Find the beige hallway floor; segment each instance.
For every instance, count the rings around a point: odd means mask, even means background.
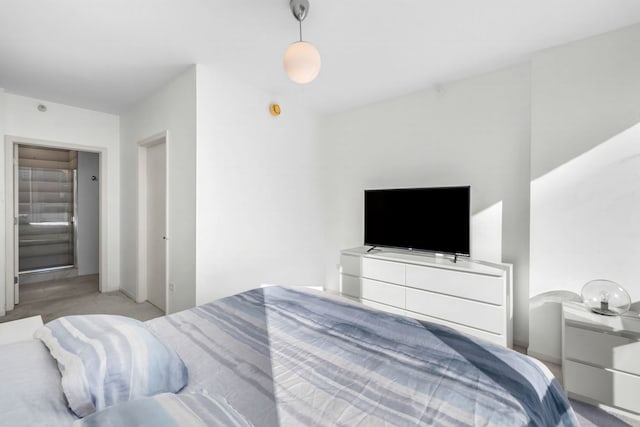
[[[137,303],[119,291],[104,293],[98,292],[98,275],[88,275],[20,286],[20,303],[4,317],[0,317],[0,323],[36,315],[41,315],[45,323],[56,318],[68,315],[85,314],[112,314],[130,317],[143,321],[164,315],[162,311],[149,303]]]

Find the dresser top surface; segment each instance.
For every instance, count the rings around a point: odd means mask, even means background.
[[[474,273],[495,276],[502,276],[508,271],[510,266],[507,264],[497,264],[467,259],[469,258],[458,258],[457,262],[453,262],[452,256],[437,256],[433,254],[423,253],[417,254],[399,250],[387,249],[378,249],[368,253],[366,247],[358,247],[341,251],[342,255],[349,255],[402,263],[440,268],[444,269]]]
[[[579,302],[563,302],[563,315],[566,322],[570,324],[588,327],[592,329],[602,330],[604,332],[623,332],[637,335],[640,339],[640,318],[637,313],[630,312],[619,316],[605,316],[594,313]]]

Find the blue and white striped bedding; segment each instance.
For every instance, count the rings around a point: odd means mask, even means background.
[[[149,321],[147,325],[164,341],[174,347],[189,368],[190,380],[184,392],[204,390],[223,396],[227,402],[253,424],[262,426],[329,425],[356,426],[396,425],[460,426],[465,425],[503,426],[578,426],[576,418],[560,386],[547,369],[527,356],[458,333],[448,328],[371,310],[336,297],[277,287],[271,287],[246,292],[182,312]]]
[[[227,403],[222,399],[202,393],[186,393],[179,395],[168,393],[163,393],[156,396],[134,400],[110,407],[75,422],[72,427],[114,427],[137,426],[170,427],[201,427],[214,426],[237,427],[250,427],[249,423]]]
[[[138,398],[166,392],[177,392],[186,385],[188,378],[187,369],[175,352],[160,341],[139,321],[121,316],[101,315],[88,315],[84,316],[67,316],[48,323],[37,331],[34,336],[45,344],[58,363],[62,377],[61,383],[69,406],[78,416],[82,417],[116,404]]]

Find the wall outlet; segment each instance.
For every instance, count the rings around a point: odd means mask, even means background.
[[[173,283],[169,283],[169,290],[170,292],[174,292],[175,290],[175,285]]]

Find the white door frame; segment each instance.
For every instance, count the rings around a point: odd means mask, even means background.
[[[169,295],[169,257],[170,253],[169,248],[169,238],[170,234],[169,223],[169,202],[170,198],[169,187],[169,162],[171,161],[169,155],[169,132],[165,130],[142,140],[137,143],[138,147],[138,204],[137,271],[136,302],[140,303],[146,301],[148,296],[147,263],[147,195],[148,191],[147,172],[147,149],[161,143],[165,143],[166,156],[165,173],[166,187],[165,210],[166,214],[165,235],[167,241],[165,245],[165,312],[170,314],[171,302]]]
[[[108,262],[107,231],[107,193],[106,189],[107,177],[107,148],[53,141],[35,139],[6,135],[5,141],[5,259],[6,257],[4,288],[6,311],[13,310],[14,306],[14,279],[18,273],[15,269],[14,264],[16,255],[14,249],[14,175],[13,154],[15,145],[25,145],[98,153],[100,160],[99,183],[100,198],[99,239],[99,291],[103,292],[103,285],[107,283]]]

